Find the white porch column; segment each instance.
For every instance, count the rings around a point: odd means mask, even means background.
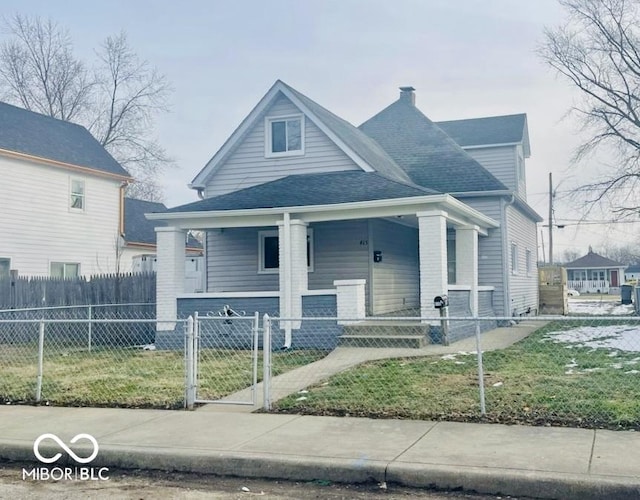
[[[280,303],[280,317],[285,318],[301,318],[303,313],[302,308],[302,295],[308,288],[307,241],[307,223],[300,220],[290,219],[289,214],[285,214],[284,221],[278,223],[279,237],[279,265]],[[285,331],[285,347],[291,347],[291,329],[300,329],[301,321],[283,322],[281,326]]]
[[[476,226],[467,226],[456,228],[456,285],[470,286],[470,309],[473,316],[478,315],[478,236],[479,228]]]
[[[447,266],[447,239],[446,222],[447,212],[434,210],[433,211],[417,212],[419,235],[420,295],[421,316],[433,317],[437,315],[438,311],[434,309],[433,300],[435,296],[447,294],[448,289]]]
[[[355,279],[353,280],[336,280],[333,283],[337,290],[337,308],[338,324],[345,325],[356,323],[365,319],[366,314],[365,303],[365,291],[366,279]]]
[[[177,295],[184,292],[185,270],[185,231],[175,227],[156,227],[157,249],[156,294],[156,316],[158,321],[157,330],[174,330],[177,316]]]

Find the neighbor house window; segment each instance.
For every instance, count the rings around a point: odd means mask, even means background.
[[[532,254],[531,250],[527,249],[526,252],[526,270],[527,276],[531,276],[532,266]]]
[[[76,179],[72,179],[70,189],[70,208],[74,210],[84,211],[85,207],[85,184],[83,180]]]
[[[8,258],[0,258],[0,279],[7,278],[10,276],[10,259]]]
[[[76,263],[51,262],[50,267],[50,276],[57,278],[77,278],[80,274],[80,264]]]
[[[266,134],[265,152],[268,157],[279,156],[300,155],[304,154],[304,115],[272,118],[267,118],[265,124]]]
[[[259,234],[259,267],[258,271],[260,274],[279,273],[279,240],[278,231],[261,231]],[[307,229],[307,261],[308,271],[313,272],[313,229]]]
[[[511,245],[511,268],[512,274],[517,274],[518,272],[518,248],[517,244],[513,243]]]

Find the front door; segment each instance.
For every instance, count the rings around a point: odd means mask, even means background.
[[[611,287],[617,287],[619,286],[618,275],[618,270],[612,270],[610,271],[611,279]]]

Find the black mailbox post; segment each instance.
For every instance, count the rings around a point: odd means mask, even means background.
[[[448,309],[449,303],[448,296],[443,294],[444,295],[434,296],[434,308],[438,309],[440,313],[441,322],[442,338],[442,344],[448,347],[449,343],[448,334],[449,325],[447,317],[448,317]]]
[[[434,299],[434,308],[439,309],[441,309],[449,306],[448,295],[442,295],[440,296],[436,296]]]

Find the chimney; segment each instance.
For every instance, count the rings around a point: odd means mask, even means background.
[[[404,87],[400,87],[400,100],[405,101],[409,103],[414,106],[415,106],[415,88],[411,86],[402,86]]]

